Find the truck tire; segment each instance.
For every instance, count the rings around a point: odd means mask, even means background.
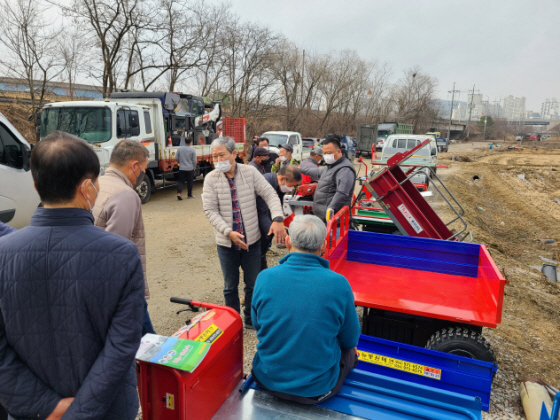
[[[485,338],[479,333],[465,327],[456,326],[442,329],[433,334],[427,343],[426,348],[444,352],[474,359],[486,361],[492,363],[496,363],[496,359],[494,353]]]
[[[148,176],[144,176],[144,179],[136,189],[137,192],[141,200],[141,203],[144,204],[148,202],[150,198],[151,194],[151,184],[150,180]]]

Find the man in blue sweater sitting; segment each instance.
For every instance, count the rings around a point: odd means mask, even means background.
[[[347,375],[358,364],[356,349],[360,332],[360,326],[354,303],[352,290],[345,277],[330,270],[328,261],[320,257],[326,246],[326,226],[318,217],[311,215],[301,215],[295,217],[290,226],[286,244],[291,253],[280,260],[279,265],[262,271],[257,278],[252,301],[252,318],[259,342],[253,362],[253,377],[259,386],[280,398],[305,404],[315,404],[331,397],[339,392]]]

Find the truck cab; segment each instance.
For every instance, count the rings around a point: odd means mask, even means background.
[[[156,132],[163,136],[164,126],[160,118],[159,125],[155,124],[154,113],[152,107],[140,105],[107,101],[82,101],[51,103],[44,105],[42,109],[40,138],[43,138],[55,130],[63,131],[81,138],[91,144],[99,159],[103,174],[109,164],[110,156],[115,145],[123,138],[139,141],[150,151],[150,162],[156,160],[155,140]]]
[[[279,147],[284,144],[290,144],[293,148],[292,157],[299,162],[301,162],[303,157],[303,143],[301,134],[297,132],[289,131],[269,131],[264,133],[261,137],[266,137],[269,141],[269,152],[279,153]]]

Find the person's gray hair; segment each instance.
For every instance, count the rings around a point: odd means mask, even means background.
[[[326,238],[327,233],[325,224],[317,216],[311,215],[297,215],[292,221],[289,227],[289,236],[294,247],[301,251],[312,253],[314,253],[320,250]]]
[[[211,148],[212,150],[216,147],[218,147],[222,145],[224,145],[229,152],[232,153],[234,152],[236,148],[236,144],[234,139],[233,138],[228,136],[223,136],[225,137],[219,137],[213,140],[211,144]]]
[[[119,142],[114,148],[111,155],[110,159],[110,163],[119,167],[121,167],[125,165],[132,160],[136,160],[140,162],[143,162],[149,158],[149,152],[147,148],[139,142],[134,140],[124,139]]]

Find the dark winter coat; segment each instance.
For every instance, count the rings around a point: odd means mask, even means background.
[[[144,309],[144,282],[141,260],[136,246],[128,240],[95,227],[90,212],[77,208],[55,209],[39,208],[33,215],[30,226],[0,239],[0,402],[15,419],[44,419],[51,413],[61,398],[70,397],[76,398],[62,419],[94,419],[131,420],[136,418],[139,403],[136,389],[135,356],[140,341]]]

